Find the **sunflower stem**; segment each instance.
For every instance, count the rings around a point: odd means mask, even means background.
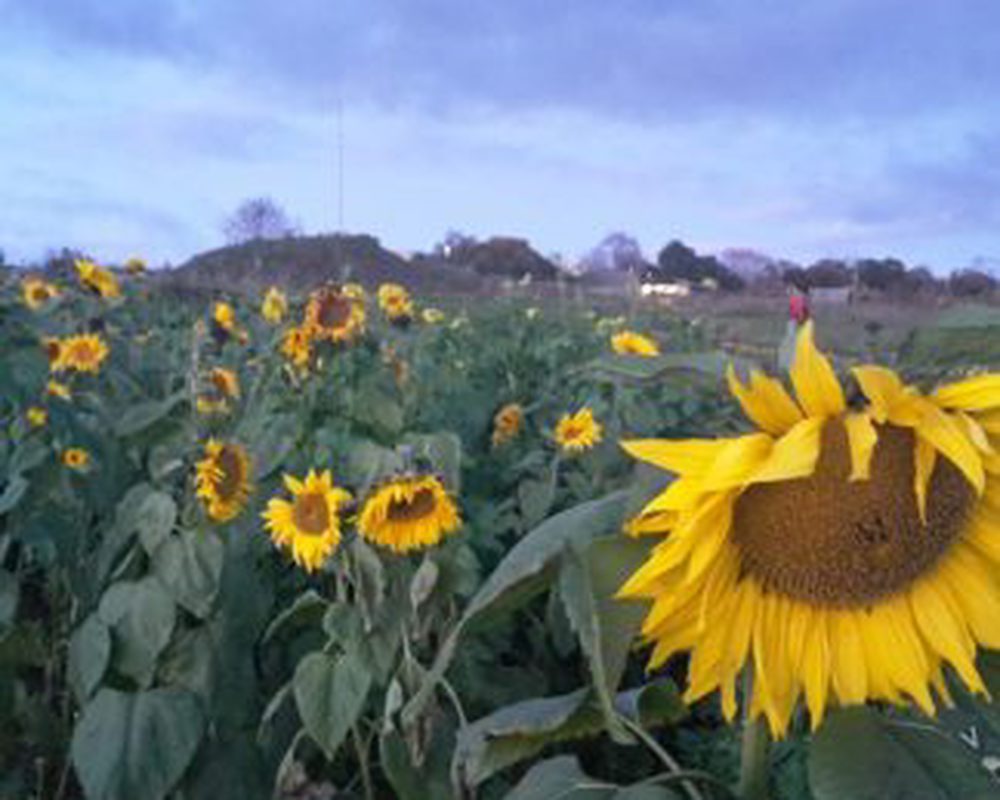
[[[752,671],[748,666],[744,676],[744,695],[743,699],[745,711],[741,745],[741,760],[739,781],[737,793],[744,800],[768,800],[769,796],[770,737],[766,724],[761,716],[751,717],[750,708],[753,679]]]

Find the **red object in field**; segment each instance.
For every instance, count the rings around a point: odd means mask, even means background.
[[[798,324],[802,324],[808,320],[809,314],[808,300],[806,295],[797,293],[793,293],[789,298],[789,317]]]

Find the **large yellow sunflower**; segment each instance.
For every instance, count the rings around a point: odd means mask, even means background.
[[[729,386],[758,431],[744,436],[710,440],[652,440],[624,442],[627,452],[679,476],[630,525],[632,532],[664,535],[646,562],[623,586],[621,596],[652,600],[642,633],[654,645],[649,666],[655,669],[676,652],[691,650],[687,697],[690,702],[720,689],[723,711],[730,720],[737,711],[735,681],[740,670],[752,668],[751,716],[765,715],[774,735],[784,735],[797,700],[803,695],[815,728],[829,704],[860,704],[869,699],[914,702],[929,715],[936,711],[931,689],[945,697],[942,667],[948,663],[973,692],[985,690],[974,663],[977,646],[1000,646],[1000,375],[984,375],[941,387],[927,397],[881,366],[861,366],[852,370],[862,397],[850,407],[829,361],[815,348],[811,322],[799,334],[791,376],[797,403],[779,382],[756,372],[743,385],[730,369]]]
[[[59,372],[70,370],[85,372],[97,373],[109,353],[109,349],[102,337],[98,334],[80,334],[67,337],[58,342],[56,359],[49,364],[53,372]]]
[[[240,513],[251,492],[251,464],[249,456],[241,445],[234,443],[224,443],[211,438],[205,445],[205,457],[196,464],[196,478],[197,496],[201,498],[210,518],[219,522],[229,521]]]
[[[625,330],[613,335],[611,339],[611,345],[614,352],[618,354],[652,357],[660,354],[660,348],[656,341],[644,335],[631,331]]]
[[[43,279],[35,277],[27,277],[21,282],[22,298],[25,304],[32,310],[37,310],[42,307],[51,299],[58,297],[59,291],[56,286]]]
[[[74,264],[79,278],[84,286],[104,298],[116,298],[120,296],[121,292],[118,281],[114,274],[108,270],[87,259],[77,259]]]
[[[577,453],[591,448],[601,441],[603,433],[603,426],[595,420],[592,410],[587,406],[572,414],[564,414],[558,422],[554,432],[555,442],[565,451],[571,453]]]
[[[305,312],[305,321],[303,325],[314,339],[338,342],[345,342],[353,340],[363,331],[365,320],[365,310],[363,301],[348,295],[335,285],[328,285],[320,288],[311,293]]]
[[[363,537],[374,543],[388,548],[398,553],[404,553],[438,544],[445,535],[459,529],[461,521],[457,507],[440,480],[432,475],[403,475],[392,479],[376,488],[366,500],[358,520],[358,528]]]
[[[329,470],[318,475],[311,469],[303,481],[286,474],[283,483],[293,499],[272,498],[262,515],[275,546],[289,548],[294,561],[309,573],[317,570],[337,548],[341,539],[340,509],[352,499],[350,493],[334,484]]]

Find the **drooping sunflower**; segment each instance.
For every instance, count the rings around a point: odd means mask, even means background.
[[[326,285],[312,292],[306,307],[304,326],[314,339],[336,342],[350,342],[363,332],[365,320],[365,310],[363,301],[348,295],[335,285]]]
[[[59,341],[57,358],[50,365],[52,372],[62,372],[68,370],[83,372],[97,373],[109,353],[109,349],[103,338],[98,334],[79,334],[67,337]]]
[[[221,367],[213,367],[209,373],[209,379],[217,395],[225,398],[236,399],[240,398],[240,387],[238,375],[232,370]]]
[[[84,471],[88,469],[90,465],[90,455],[88,451],[82,448],[76,447],[73,447],[63,450],[61,458],[63,465],[76,471]]]
[[[493,420],[493,429],[491,437],[491,443],[494,448],[501,446],[516,437],[520,431],[523,424],[524,413],[520,403],[508,403],[499,409],[496,413]]]
[[[439,478],[433,475],[402,475],[391,479],[377,487],[366,499],[358,519],[358,528],[362,536],[372,542],[401,554],[439,544],[444,536],[461,527],[461,519],[456,505]]]
[[[557,423],[554,434],[555,442],[565,451],[571,453],[578,453],[592,448],[602,439],[603,431],[603,426],[595,420],[592,409],[585,407],[572,414],[564,414]]]
[[[288,305],[287,297],[281,290],[272,285],[267,291],[261,306],[261,312],[266,321],[271,324],[279,324],[287,313]]]
[[[753,716],[765,715],[775,736],[784,735],[797,700],[803,695],[815,729],[829,704],[852,705],[875,699],[897,703],[909,699],[929,715],[935,712],[932,688],[946,698],[942,668],[948,663],[973,692],[985,691],[974,661],[977,646],[1000,648],[1000,375],[983,375],[947,385],[925,396],[887,369],[865,365],[852,370],[860,391],[859,403],[850,406],[829,361],[815,347],[811,322],[799,334],[790,375],[797,401],[775,380],[754,371],[745,385],[730,371],[728,384],[758,432],[734,438],[677,441],[649,440],[622,443],[629,454],[679,475],[630,525],[631,532],[663,535],[647,561],[623,586],[620,596],[652,600],[642,636],[654,645],[649,664],[654,669],[678,651],[691,650],[686,700],[693,701],[719,689],[725,715],[732,720],[737,711],[736,674],[752,665],[753,691],[746,701]]]
[[[379,307],[390,322],[397,325],[406,325],[411,321],[414,315],[413,303],[409,293],[405,287],[394,283],[384,283],[379,286],[378,293]]]
[[[611,345],[614,352],[618,354],[651,357],[660,355],[660,348],[656,341],[642,334],[627,330],[625,330],[611,336]]]
[[[213,333],[218,337],[224,338],[237,335],[238,331],[235,312],[233,308],[229,303],[222,301],[218,301],[213,305],[212,318]]]
[[[352,498],[349,492],[334,485],[330,470],[318,474],[311,469],[303,481],[286,474],[283,482],[292,499],[272,498],[262,514],[274,545],[288,548],[294,561],[309,573],[317,570],[337,548],[341,539],[341,510]]]
[[[205,457],[196,464],[196,494],[201,499],[210,518],[219,522],[226,522],[236,517],[242,510],[252,490],[251,481],[251,461],[247,452],[240,444],[210,439],[205,445]]]
[[[309,330],[301,325],[287,329],[283,337],[281,349],[284,356],[297,367],[301,369],[308,367],[312,352],[312,341]]]
[[[21,282],[22,300],[32,310],[37,310],[45,305],[50,300],[59,296],[59,289],[53,284],[38,277],[27,277]]]
[[[74,263],[78,276],[84,287],[104,298],[116,298],[120,296],[121,292],[118,281],[114,274],[108,270],[87,259],[78,259]]]
[[[56,380],[48,380],[46,387],[46,393],[50,396],[57,397],[61,399],[69,401],[72,397],[70,388],[66,385]]]

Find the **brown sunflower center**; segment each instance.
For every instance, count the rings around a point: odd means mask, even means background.
[[[243,463],[238,452],[233,447],[225,446],[218,455],[217,462],[221,474],[216,483],[215,488],[218,496],[223,500],[229,500],[237,496],[244,479]]]
[[[849,481],[851,462],[846,431],[840,419],[827,423],[822,433],[821,450],[814,474],[808,478],[750,486],[735,502],[732,537],[740,556],[742,569],[769,589],[806,602],[835,607],[865,606],[906,587],[932,567],[962,532],[975,496],[973,489],[951,462],[939,455],[927,489],[926,520],[921,520],[914,491],[915,437],[911,429],[880,425],[868,481]]]
[[[89,363],[97,359],[97,351],[90,342],[80,342],[75,345],[71,356],[76,360],[82,363]]]
[[[394,499],[390,501],[387,511],[387,517],[394,521],[412,521],[425,518],[435,511],[437,504],[435,493],[430,488],[421,488],[408,499]]]
[[[322,493],[314,492],[306,492],[298,495],[295,500],[293,514],[295,526],[299,531],[311,535],[319,535],[325,532],[329,526],[330,518],[330,510],[326,498]]]
[[[325,328],[341,328],[349,321],[353,307],[351,300],[336,292],[327,292],[322,295],[319,301],[317,316],[319,324]]]

